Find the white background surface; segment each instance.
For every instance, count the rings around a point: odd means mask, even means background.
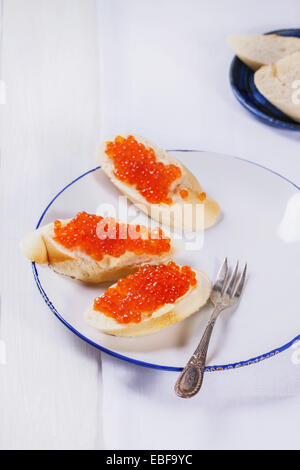
[[[228,372],[207,374],[202,392],[194,399],[187,402],[175,397],[172,390],[176,374],[143,369],[102,355],[102,371],[99,352],[85,344],[63,327],[50,313],[33,283],[31,267],[19,254],[18,242],[35,224],[42,210],[54,194],[72,179],[95,165],[94,150],[99,139],[126,130],[143,134],[166,148],[199,148],[237,155],[266,165],[300,184],[299,133],[275,130],[255,120],[234,99],[227,79],[232,54],[225,42],[226,35],[236,32],[258,32],[293,26],[300,13],[298,0],[241,2],[237,0],[217,1],[77,0],[4,0],[1,79],[7,84],[7,103],[1,106],[1,301],[0,338],[6,343],[7,365],[0,365],[0,448],[207,448],[291,448],[299,446],[299,367],[291,362],[292,350],[255,366]]]

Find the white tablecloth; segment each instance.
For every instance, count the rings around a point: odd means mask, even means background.
[[[299,0],[238,1],[156,0],[3,0],[3,43],[1,48],[0,79],[6,84],[6,105],[0,105],[1,117],[1,221],[0,412],[0,448],[71,448],[185,448],[298,447],[299,385],[299,370],[297,350],[289,350],[277,357],[251,367],[227,372],[207,374],[201,394],[189,401],[180,400],[172,393],[176,374],[137,367],[102,354],[73,335],[57,321],[43,302],[33,282],[30,264],[19,254],[18,243],[22,236],[33,228],[46,204],[68,182],[95,165],[95,147],[101,138],[128,130],[144,135],[166,148],[198,148],[237,155],[266,165],[300,184],[299,133],[279,131],[257,122],[235,100],[229,87],[228,74],[232,54],[225,42],[226,35],[235,32],[257,32],[293,26],[300,13]]]
[[[103,138],[128,131],[144,135],[168,149],[205,149],[239,156],[268,166],[300,184],[300,134],[276,130],[257,121],[237,103],[231,91],[228,76],[232,52],[226,44],[226,36],[232,33],[252,33],[293,26],[293,21],[300,13],[300,3],[292,0],[285,2],[272,0],[244,2],[233,0],[226,1],[166,0],[159,2],[134,0],[130,1],[115,0],[108,2],[99,0],[99,33],[101,49],[101,124]],[[299,366],[292,363],[292,349],[271,360],[239,370],[206,374],[203,388],[198,396],[188,401],[177,398],[173,391],[177,373],[145,369],[102,355],[104,431],[105,442],[108,448],[204,449],[225,448],[288,448],[299,447],[296,418],[300,413],[299,380]]]

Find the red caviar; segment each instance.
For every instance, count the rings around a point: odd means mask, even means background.
[[[112,142],[108,142],[106,148],[106,154],[113,159],[114,165],[114,173],[117,178],[126,183],[134,186],[147,201],[154,204],[164,203],[168,204],[172,204],[172,199],[169,195],[171,184],[183,175],[179,167],[173,164],[165,165],[164,163],[157,161],[154,150],[137,141],[132,135],[125,138],[119,136]]]
[[[172,262],[165,265],[163,264],[155,266],[146,265],[140,268],[136,273],[118,281],[115,287],[109,288],[102,296],[98,297],[94,300],[94,310],[102,312],[109,317],[113,317],[118,323],[128,323],[132,322],[139,323],[142,318],[142,314],[149,316],[156,310],[166,304],[172,304],[179,298],[186,294],[190,287],[197,284],[195,272],[188,266],[181,267]]]
[[[200,201],[204,202],[206,198],[206,194],[207,193],[203,192],[198,194],[198,199],[199,197]]]
[[[133,252],[137,254],[147,254],[156,255],[170,251],[170,238],[166,237],[163,231],[159,227],[148,232],[144,226],[143,228],[139,225],[122,224],[117,222],[112,218],[104,218],[100,216],[89,214],[85,212],[81,212],[68,223],[64,225],[58,220],[54,222],[54,240],[70,250],[80,250],[98,261],[102,260],[105,254],[115,257],[119,257],[127,251]]]
[[[181,191],[180,189],[180,195],[182,199],[187,199],[189,195],[188,191],[186,189],[182,189]]]

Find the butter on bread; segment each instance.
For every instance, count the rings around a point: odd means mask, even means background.
[[[164,305],[151,314],[144,317],[141,322],[137,323],[132,322],[127,324],[117,322],[114,318],[110,317],[99,311],[94,310],[92,305],[84,314],[85,319],[89,325],[109,335],[129,337],[141,336],[154,333],[166,327],[181,321],[187,318],[206,304],[210,296],[211,290],[211,282],[206,274],[201,271],[195,270],[197,283],[194,287],[190,287],[187,293],[175,301],[175,303]]]

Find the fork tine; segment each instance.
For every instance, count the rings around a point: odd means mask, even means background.
[[[225,258],[223,263],[219,270],[216,281],[214,285],[214,289],[220,292],[222,292],[225,282],[227,278],[228,268],[227,258]]]
[[[240,279],[239,283],[235,292],[234,295],[235,298],[239,298],[243,289],[244,284],[246,276],[247,268],[247,264],[246,262],[244,269],[244,270]]]
[[[225,293],[231,297],[232,296],[237,282],[238,276],[237,277],[239,262],[237,262],[233,273],[231,277],[231,279],[229,283]]]

